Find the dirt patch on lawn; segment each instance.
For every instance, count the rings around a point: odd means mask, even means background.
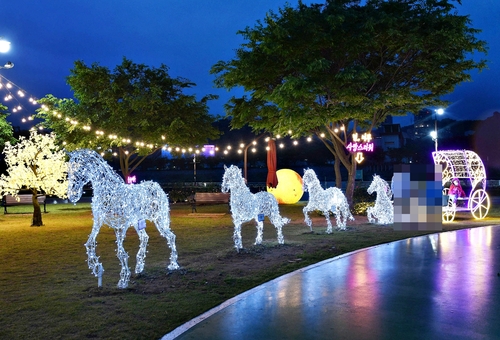
[[[384,226],[369,224],[366,216],[356,216],[355,220],[348,223],[346,230],[339,230],[334,228],[333,234],[325,234],[326,226],[325,219],[321,216],[312,218],[314,227],[312,232],[303,227],[303,220],[292,220],[290,224],[301,224],[302,232],[294,237],[285,237],[285,244],[281,245],[277,243],[276,239],[264,239],[261,245],[253,245],[237,251],[233,248],[220,249],[216,252],[183,254],[179,261],[182,266],[180,270],[172,271],[167,271],[160,269],[155,270],[147,267],[142,274],[132,274],[128,290],[141,294],[161,294],[167,292],[188,293],[193,290],[198,290],[205,285],[210,292],[217,291],[228,298],[237,294],[244,290],[284,274],[326,259],[368,246],[389,242],[410,237],[428,234],[429,232],[416,232],[394,231],[391,226]],[[488,225],[500,224],[500,219],[473,221],[459,217],[455,223],[444,225],[443,231]],[[116,294],[115,288],[107,289],[89,288],[89,293],[99,295]]]

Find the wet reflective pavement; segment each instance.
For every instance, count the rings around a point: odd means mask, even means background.
[[[500,339],[500,226],[466,229],[423,236],[395,242],[361,250],[330,259],[276,279],[244,293],[169,333],[162,339],[385,339]]]

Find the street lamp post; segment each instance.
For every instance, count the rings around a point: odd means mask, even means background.
[[[194,181],[195,187],[197,182],[196,171],[196,153],[193,154],[193,158],[194,174]]]
[[[431,132],[431,136],[435,143],[435,150],[437,153],[438,149],[438,135],[437,122],[437,118],[436,114],[441,115],[445,112],[444,111],[442,108],[440,108],[434,111],[434,118],[435,124],[434,131]]]

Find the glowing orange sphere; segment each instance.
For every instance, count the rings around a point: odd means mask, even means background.
[[[290,169],[281,169],[277,171],[278,183],[277,187],[273,188],[267,187],[267,191],[273,195],[277,200],[279,204],[293,204],[298,202],[301,198],[303,194],[302,183],[302,179],[300,175],[296,172]]]

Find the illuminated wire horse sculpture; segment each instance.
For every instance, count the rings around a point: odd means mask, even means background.
[[[170,262],[168,269],[173,270],[178,269],[175,241],[175,235],[170,229],[170,212],[168,196],[156,182],[150,181],[145,181],[138,184],[126,184],[114,171],[99,154],[94,151],[86,149],[82,149],[70,153],[70,159],[68,167],[68,197],[71,202],[77,202],[80,198],[85,184],[91,181],[93,190],[92,204],[93,224],[92,231],[85,245],[87,250],[89,268],[98,279],[99,286],[101,286],[101,280],[104,269],[96,253],[96,238],[102,225],[105,224],[114,229],[117,239],[117,256],[121,264],[120,279],[118,283],[118,288],[127,288],[130,276],[130,271],[128,265],[128,255],[123,246],[127,230],[130,226],[134,227],[138,234],[140,242],[139,250],[136,257],[135,273],[141,273],[144,268],[147,244],[149,237],[145,230],[145,219],[153,222],[162,236],[166,238],[171,251]]]
[[[221,187],[222,192],[230,192],[230,205],[233,222],[235,227],[233,237],[235,243],[235,247],[238,251],[243,248],[242,244],[241,229],[242,223],[249,221],[253,219],[257,222],[257,236],[255,242],[256,245],[261,244],[263,233],[263,224],[264,218],[266,215],[277,230],[277,238],[279,244],[284,244],[284,238],[282,232],[282,227],[291,220],[281,216],[276,198],[271,194],[267,192],[259,192],[253,195],[246,185],[240,169],[232,164],[228,169],[225,165],[225,170]]]
[[[371,183],[367,190],[370,195],[376,192],[377,194],[375,205],[371,207],[368,207],[367,212],[368,221],[371,223],[384,224],[394,224],[394,208],[391,200],[392,196],[392,191],[388,183],[378,175],[374,175]]]
[[[443,194],[447,199],[442,209],[442,222],[452,222],[457,211],[470,211],[475,219],[482,219],[486,217],[490,208],[490,200],[486,190],[486,173],[484,165],[481,159],[475,152],[468,150],[440,150],[432,153],[435,164],[443,164],[442,178]],[[467,198],[458,198],[459,201],[466,201],[466,207],[457,206],[452,199],[448,196],[449,185],[454,178],[461,180],[467,185],[466,190],[471,190]]]
[[[312,232],[312,222],[308,215],[309,212],[317,210],[321,211],[325,217],[327,222],[327,228],[326,233],[330,234],[333,232],[330,217],[330,211],[335,215],[337,228],[345,231],[347,220],[354,220],[349,208],[349,205],[345,196],[340,189],[333,187],[323,189],[313,169],[306,169],[302,178],[303,180],[303,190],[309,192],[309,200],[307,205],[303,209],[306,224],[309,226]]]

